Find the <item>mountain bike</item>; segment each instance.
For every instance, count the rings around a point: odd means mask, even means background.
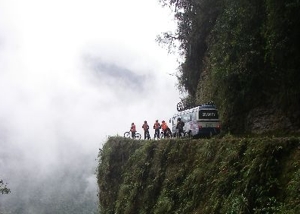
[[[175,134],[174,132],[172,136],[178,138],[186,137],[189,136],[189,133],[184,131],[179,134],[179,130],[177,128]]]
[[[161,131],[161,138],[171,138],[172,136],[172,135],[171,131],[168,127],[165,134],[164,131]]]
[[[132,136],[131,131],[128,131],[124,133],[124,137],[127,138],[132,138]],[[141,134],[137,132],[136,131],[134,139],[140,140],[141,138]]]

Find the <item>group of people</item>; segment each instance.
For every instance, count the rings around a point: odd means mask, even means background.
[[[156,120],[153,126],[154,132],[154,139],[159,139],[161,138],[160,133],[160,129],[162,129],[163,138],[164,137],[171,137],[172,135],[171,131],[167,124],[163,119],[161,123],[161,125],[158,120]],[[144,139],[150,139],[149,126],[147,122],[148,121],[144,121],[142,128],[144,131]],[[177,124],[176,128],[178,131],[180,137],[182,132],[183,133],[184,122],[179,118],[177,119]],[[133,139],[134,138],[135,138],[136,129],[136,125],[133,123],[132,122],[130,130]]]

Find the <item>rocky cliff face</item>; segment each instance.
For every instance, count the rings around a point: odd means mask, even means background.
[[[297,118],[300,118],[300,111],[295,111],[291,114],[287,115],[286,112],[282,111],[282,110],[275,107],[270,108],[262,107],[252,109],[249,113],[246,120],[246,130],[248,130],[253,133],[257,134],[273,132],[288,133],[300,133],[300,128],[299,123],[300,121],[297,121]]]
[[[226,120],[233,120],[231,121],[224,121],[224,114],[228,113],[228,111],[224,106],[220,106],[221,100],[215,100],[220,112],[220,116],[226,126],[223,130],[226,132],[234,130],[237,131],[238,129],[238,134],[247,133],[259,134],[270,133],[277,133],[284,134],[289,133],[296,134],[300,135],[300,110],[296,105],[292,105],[284,107],[282,105],[279,101],[276,101],[276,94],[270,94],[270,100],[256,100],[257,103],[253,104],[253,106],[245,106],[244,101],[241,102],[241,106],[242,112],[231,112],[231,116],[225,116]],[[209,70],[207,69],[201,73],[200,80],[198,84],[195,102],[199,104],[204,103],[208,101],[213,100],[215,96],[214,93],[216,86],[213,82],[210,76]],[[298,97],[298,103],[297,100],[292,101],[300,106],[300,101]],[[235,109],[239,109],[239,107],[235,107]],[[229,108],[234,107],[230,106]],[[231,122],[234,121],[234,124]]]
[[[98,176],[100,212],[105,214],[144,213],[201,213],[205,214],[218,213],[300,213],[300,138],[236,138],[229,135],[221,139],[200,139],[196,140],[186,139],[175,139],[155,141],[135,141],[118,137],[109,138],[99,154]]]

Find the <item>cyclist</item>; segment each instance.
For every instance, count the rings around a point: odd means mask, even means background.
[[[167,131],[168,132],[170,133],[170,130],[166,122],[163,120],[161,124],[161,127],[163,131],[164,137],[168,137]]]
[[[177,123],[176,128],[178,132],[176,133],[178,133],[178,137],[181,137],[182,136],[181,133],[184,133],[183,128],[185,124],[181,119],[182,118],[178,118],[177,121]]]
[[[153,129],[155,129],[154,140],[156,136],[158,140],[160,137],[159,131],[160,132],[159,130],[161,129],[160,122],[159,124],[158,120],[156,120],[153,126]]]
[[[133,123],[132,122],[130,130],[133,140],[135,138],[136,128],[135,124]]]
[[[142,127],[144,130],[144,139],[147,139],[145,138],[150,139],[149,129],[149,125],[148,125],[147,121],[144,121],[144,125],[143,123]]]

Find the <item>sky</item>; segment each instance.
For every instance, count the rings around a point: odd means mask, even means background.
[[[168,54],[167,50],[159,46],[155,39],[161,32],[172,31],[177,27],[169,8],[162,8],[158,1],[122,0],[109,1],[95,0],[0,0],[0,169],[0,178],[7,182],[12,191],[6,198],[25,195],[29,188],[20,190],[21,183],[20,174],[25,181],[32,181],[37,184],[52,177],[54,172],[61,175],[70,167],[76,171],[75,163],[79,168],[81,163],[86,163],[86,189],[93,189],[96,185],[93,169],[97,164],[96,160],[98,152],[109,136],[123,135],[124,132],[129,130],[131,122],[135,122],[138,132],[142,133],[141,125],[146,119],[151,127],[155,120],[168,120],[176,111],[176,104],[181,100],[176,86],[177,80],[174,75],[178,66],[177,56]],[[155,133],[151,129],[149,134]]]

